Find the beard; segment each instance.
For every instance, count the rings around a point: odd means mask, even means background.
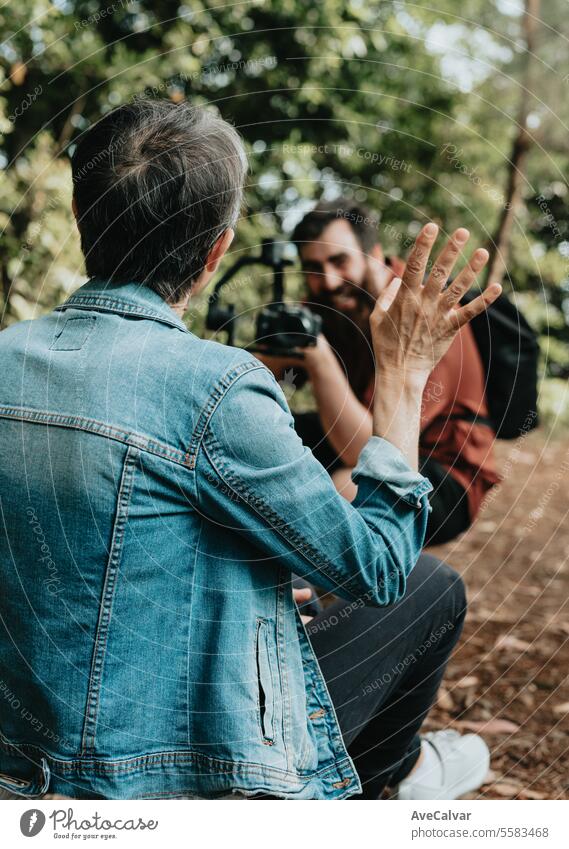
[[[311,296],[306,303],[312,311],[321,316],[323,324],[322,331],[333,349],[346,374],[351,387],[358,398],[366,391],[374,375],[375,367],[369,320],[375,301],[371,294],[362,287],[346,280],[341,288],[334,293],[324,293],[317,296]],[[352,308],[341,309],[340,305],[349,300],[356,301]]]
[[[375,303],[375,299],[362,284],[357,284],[352,281],[345,280],[340,287],[333,292],[324,292],[317,295],[311,295],[307,302],[311,309],[322,317],[324,324],[332,328],[336,325],[345,328],[350,324],[361,333],[369,337],[369,318]]]

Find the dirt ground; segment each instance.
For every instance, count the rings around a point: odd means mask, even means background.
[[[498,443],[497,448],[503,483],[492,491],[475,525],[462,537],[448,545],[430,550],[458,570],[466,582],[469,600],[469,614],[460,643],[448,667],[444,688],[426,724],[433,729],[449,727],[481,733],[492,750],[492,770],[487,783],[469,798],[569,799],[569,437],[552,439],[538,432],[509,443]]]

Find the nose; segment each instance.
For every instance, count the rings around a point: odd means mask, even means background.
[[[324,263],[323,270],[320,280],[321,290],[332,293],[342,287],[344,282],[343,278],[336,268],[332,264]]]

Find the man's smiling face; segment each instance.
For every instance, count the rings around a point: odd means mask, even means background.
[[[300,251],[301,264],[311,297],[315,302],[347,315],[351,315],[360,309],[363,302],[367,303],[370,299],[364,289],[367,270],[367,258],[357,237],[347,220],[339,218],[327,225],[318,238],[301,246]],[[377,259],[383,258],[378,244],[372,251],[372,255]]]

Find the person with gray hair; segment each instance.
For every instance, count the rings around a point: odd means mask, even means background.
[[[28,799],[54,794],[75,798],[217,798],[233,794],[298,799],[377,798],[388,785],[401,798],[452,798],[480,785],[488,765],[488,750],[478,736],[418,736],[462,627],[466,606],[460,576],[433,558],[419,558],[426,529],[431,482],[418,472],[419,407],[427,376],[463,326],[498,297],[495,285],[464,308],[457,304],[488,256],[476,250],[449,290],[441,291],[456,256],[456,233],[435,262],[440,274],[421,282],[438,230],[433,223],[422,229],[403,276],[388,285],[370,318],[378,365],[373,430],[352,473],[358,492],[352,504],[338,494],[329,475],[297,436],[284,394],[268,368],[244,350],[197,338],[181,320],[190,300],[207,286],[232,242],[248,164],[237,131],[211,111],[183,103],[139,100],[115,109],[80,135],[73,157],[73,203],[89,280],[63,303],[37,320],[17,323],[0,334],[3,380],[0,389],[0,790]],[[306,629],[296,604],[291,574],[316,582],[345,600]],[[365,629],[350,635],[350,610],[365,612]]]

